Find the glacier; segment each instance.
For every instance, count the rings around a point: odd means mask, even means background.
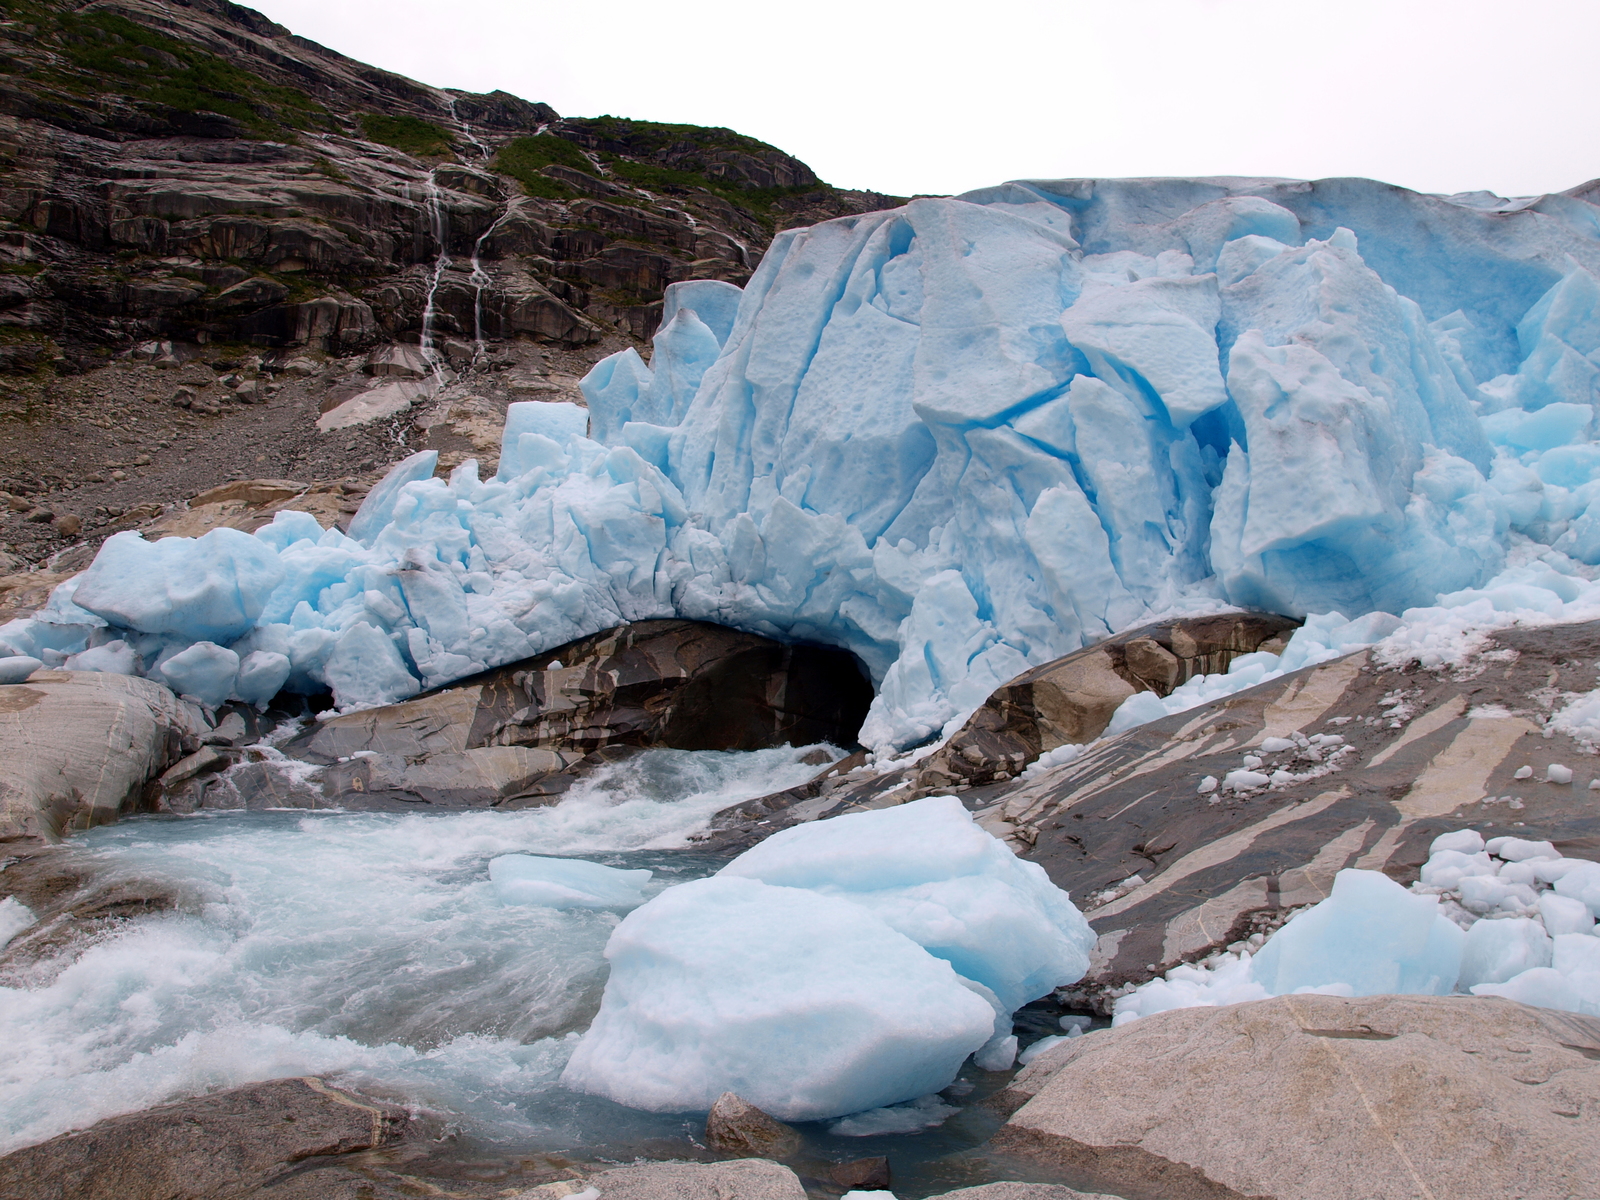
[[[939,737],[1017,673],[1155,616],[1236,607],[1353,617],[1436,605],[1553,612],[1587,594],[1600,553],[1600,447],[1595,427],[1600,331],[1600,188],[1519,200],[1424,195],[1371,180],[1214,179],[1022,181],[779,233],[747,287],[698,280],[671,286],[649,363],[631,349],[601,361],[582,382],[587,405],[513,404],[493,479],[469,463],[440,480],[432,453],[413,454],[371,492],[345,534],[289,512],[252,536],[221,528],[195,540],[119,534],[36,615],[0,627],[0,652],[59,666],[144,673],[207,703],[329,688],[342,708],[385,703],[625,622],[674,615],[853,650],[878,689],[860,741],[887,754]]]

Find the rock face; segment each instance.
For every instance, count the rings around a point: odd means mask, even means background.
[[[1563,734],[1542,735],[1549,712],[1594,684],[1590,664],[1600,655],[1600,622],[1498,633],[1465,670],[1436,672],[1376,663],[1364,652],[1285,677],[1224,700],[1128,731],[986,805],[984,818],[996,832],[1008,833],[1077,900],[1100,937],[1085,986],[1093,991],[1139,981],[1280,923],[1297,908],[1322,900],[1343,867],[1381,870],[1405,884],[1415,880],[1435,835],[1467,827],[1547,840],[1580,857],[1600,857],[1600,812],[1591,799],[1588,751]],[[1262,774],[1286,773],[1270,786],[1200,791],[1207,777],[1220,781],[1243,766],[1246,754],[1260,757]],[[1550,762],[1568,764],[1580,773],[1569,786],[1543,782]],[[1533,778],[1515,778],[1528,765]]]
[[[573,782],[564,772],[590,754],[627,747],[742,750],[819,742],[852,743],[872,694],[852,656],[831,648],[786,645],[754,635],[696,622],[661,620],[635,623],[463,681],[454,687],[398,704],[326,720],[285,750],[312,762],[328,764],[326,792],[346,806],[487,804],[508,807],[547,803]]]
[[[1600,1165],[1600,1021],[1487,998],[1379,997],[1360,999],[1299,995],[1227,1007],[1171,1011],[1074,1040],[1041,1056],[1015,1082],[1019,1093],[1034,1093],[995,1137],[996,1149],[1037,1155],[1115,1191],[1178,1200],[1324,1200],[1336,1197],[1516,1196],[1522,1200],[1568,1200],[1593,1194]]]
[[[1366,652],[1329,662],[1093,744],[1080,758],[1025,779],[1003,779],[1017,767],[1015,759],[951,754],[945,761],[966,763],[967,778],[999,782],[930,787],[922,775],[939,756],[907,769],[875,774],[860,757],[834,764],[805,786],[745,803],[719,814],[706,846],[740,850],[786,824],[905,802],[934,790],[955,790],[984,825],[1071,893],[1099,936],[1088,974],[1070,999],[1107,1012],[1116,991],[1281,924],[1297,910],[1326,898],[1336,872],[1346,867],[1381,870],[1405,884],[1415,880],[1434,836],[1465,827],[1550,841],[1577,857],[1600,857],[1600,814],[1587,784],[1600,773],[1588,748],[1544,726],[1551,712],[1594,685],[1591,663],[1600,657],[1600,622],[1498,632],[1461,670],[1437,671],[1374,662]],[[1268,784],[1235,790],[1221,783],[1248,755],[1257,757]],[[1001,689],[968,729],[1005,713],[1022,680]],[[1570,785],[1546,782],[1551,762],[1576,771]],[[1021,680],[1058,669],[1051,663]]]
[[[592,342],[615,330],[646,338],[659,320],[663,287],[682,278],[746,279],[778,224],[880,208],[890,199],[829,188],[802,163],[764,143],[723,130],[601,119],[564,121],[548,106],[511,97],[443,91],[354,62],[226,0],[194,0],[181,6],[131,0],[110,11],[40,0],[1,29],[0,125],[9,148],[0,215],[17,229],[4,251],[24,266],[0,291],[8,323],[31,336],[6,346],[0,365],[16,372],[92,359],[97,348],[124,349],[144,339],[233,340],[349,353],[419,325],[433,266],[441,251],[454,258],[433,289],[439,336],[527,337],[569,345]],[[493,282],[479,290],[471,271],[480,264]]]
[[[85,672],[38,672],[25,684],[0,686],[0,840],[24,837],[56,840],[65,832],[111,821],[141,804],[145,783],[198,744],[199,726],[187,706],[162,685],[136,677]]]
[[[208,1200],[275,1194],[267,1189],[319,1161],[397,1142],[409,1119],[403,1108],[374,1103],[311,1078],[270,1081],[101,1122],[88,1130],[64,1135],[0,1158],[0,1194],[40,1200]],[[291,1186],[284,1193],[302,1194]]]
[[[1164,697],[1196,675],[1224,673],[1235,658],[1261,649],[1280,650],[1298,621],[1268,614],[1241,613],[1180,620],[1128,631],[1024,673],[996,691],[955,736],[921,766],[913,787],[930,790],[959,784],[980,785],[1013,775],[1047,751],[1069,744],[1088,744],[1103,733],[1120,703],[1138,692],[1151,691]]]

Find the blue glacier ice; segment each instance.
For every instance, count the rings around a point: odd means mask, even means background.
[[[1016,673],[1154,616],[1241,606],[1301,615],[1450,610],[1445,624],[1516,610],[1552,614],[1595,599],[1589,568],[1600,564],[1600,452],[1594,415],[1600,376],[1600,211],[1584,191],[1511,201],[1423,195],[1368,180],[1220,179],[1022,181],[779,233],[745,289],[708,280],[672,285],[649,363],[631,349],[601,361],[582,383],[588,406],[514,404],[494,478],[465,463],[444,480],[428,452],[396,465],[343,533],[288,512],[253,537],[223,529],[194,540],[120,535],[38,615],[0,627],[0,648],[51,664],[119,640],[129,669],[184,686],[163,664],[200,641],[234,652],[240,663],[228,694],[257,702],[276,673],[297,691],[331,687],[341,708],[384,703],[630,620],[677,615],[852,649],[878,688],[861,740],[884,753],[938,737]],[[223,691],[225,659],[201,681],[205,701]]]
[[[1408,890],[1378,871],[1340,870],[1328,898],[1293,917],[1254,953],[1223,953],[1202,964],[1182,964],[1116,1000],[1114,1024],[1175,1008],[1231,1004],[1305,991],[1358,996],[1381,994],[1465,994],[1502,996],[1530,1004],[1600,1017],[1600,942],[1594,917],[1600,909],[1600,863],[1560,856],[1551,844],[1506,837],[1485,838],[1468,828],[1436,837],[1418,883]]]
[[[985,831],[953,796],[928,799],[783,830],[727,864],[716,876],[670,888],[625,917],[607,943],[611,971],[598,1014],[565,1068],[565,1085],[654,1111],[704,1111],[727,1090],[784,1119],[824,1119],[915,1099],[946,1088],[967,1056],[1004,1042],[1004,1068],[1016,1050],[1010,1015],[1021,1005],[1083,977],[1094,937],[1082,915],[1036,864],[1023,862]]]

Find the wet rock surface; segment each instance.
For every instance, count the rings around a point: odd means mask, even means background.
[[[40,971],[48,972],[50,962],[70,962],[74,953],[97,938],[109,936],[136,920],[165,913],[198,911],[202,900],[187,889],[165,880],[108,871],[67,847],[46,845],[38,839],[12,840],[0,862],[0,898],[15,900],[31,913],[34,921],[0,946],[0,986],[25,987],[40,983]]]
[[[1531,1200],[1564,1200],[1589,1194],[1600,1175],[1600,1021],[1490,998],[1389,996],[1356,999],[1301,994],[1235,1006],[1170,1011],[1082,1037],[1046,1052],[1013,1081],[1012,1100],[1025,1100],[992,1142],[997,1148],[1036,1155],[1121,1194],[1162,1196],[1166,1200],[1326,1200],[1330,1197],[1516,1196]],[[1115,1103],[1088,1103],[1088,1097],[1114,1097]]]
[[[0,1157],[0,1194],[43,1200],[221,1200],[232,1197],[318,1194],[301,1175],[335,1157],[386,1146],[400,1139],[410,1119],[403,1108],[377,1103],[310,1077],[263,1083],[103,1121],[82,1132],[68,1134]]]
[[[203,726],[193,711],[163,686],[141,678],[87,672],[37,671],[24,683],[0,686],[0,841],[17,838],[57,839],[66,832],[111,821],[143,805],[146,784],[188,751],[196,751]]]
[[[713,1150],[729,1153],[742,1153],[757,1157],[780,1159],[791,1157],[800,1147],[800,1135],[791,1127],[743,1100],[732,1092],[726,1092],[714,1103],[707,1117],[705,1136],[706,1145]]]
[[[1600,622],[1506,630],[1489,638],[1463,669],[1436,670],[1375,662],[1366,651],[1312,668],[1095,743],[1078,759],[1024,778],[932,789],[920,780],[923,765],[875,773],[862,756],[843,760],[800,788],[739,805],[718,815],[705,846],[736,852],[790,823],[905,802],[935,790],[957,792],[985,826],[1070,892],[1099,936],[1089,973],[1068,997],[1074,1004],[1107,1012],[1116,995],[1177,965],[1274,929],[1303,907],[1325,899],[1340,868],[1381,870],[1404,884],[1415,880],[1434,836],[1467,827],[1551,842],[1578,857],[1600,857],[1600,806],[1587,784],[1600,773],[1593,749],[1544,727],[1551,713],[1592,688],[1600,648]],[[1268,783],[1235,791],[1221,783],[1250,754]],[[1014,768],[1015,760],[979,757],[972,777]],[[1551,762],[1573,768],[1570,785],[1546,782]],[[1001,713],[1012,683],[984,711]]]

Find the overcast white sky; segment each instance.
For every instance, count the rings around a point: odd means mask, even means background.
[[[575,117],[601,114],[730,127],[796,154],[832,184],[903,194],[956,192],[1012,178],[1204,174],[1365,175],[1428,191],[1487,189],[1511,196],[1564,189],[1600,175],[1600,106],[1595,97],[1600,0],[971,0],[967,4],[826,0],[781,4],[718,0],[245,0],[292,30],[352,56],[442,87],[508,91]]]

